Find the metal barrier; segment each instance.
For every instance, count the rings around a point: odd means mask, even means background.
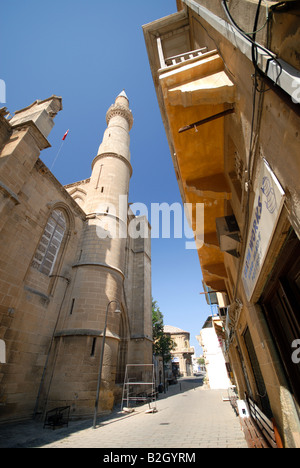
[[[48,411],[46,415],[43,428],[47,427],[48,426],[52,427],[53,431],[56,427],[68,426],[70,409],[70,406],[65,406],[63,407],[58,407]]]

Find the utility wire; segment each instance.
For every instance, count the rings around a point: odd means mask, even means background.
[[[252,114],[251,127],[249,147],[248,164],[248,178],[247,182],[248,186],[245,207],[245,222],[243,232],[243,246],[245,251],[246,246],[245,242],[250,220],[250,195],[253,167],[254,169],[254,161],[256,152],[262,113],[263,95],[265,91],[265,84],[264,80],[259,90],[258,85],[258,75],[261,77],[265,77],[265,73],[257,66],[257,48],[259,48],[266,52],[270,57],[270,59],[275,60],[275,56],[267,49],[256,43],[256,35],[259,30],[258,27],[258,22],[262,0],[259,0],[257,7],[252,34],[252,38],[239,27],[232,17],[228,9],[226,2],[228,0],[223,0],[222,3],[225,11],[230,21],[246,40],[252,44],[252,60],[255,70],[253,77],[254,81],[253,86],[253,91]],[[234,292],[234,301],[236,301],[239,287],[244,256],[244,252],[243,250],[239,263],[237,279]],[[258,105],[256,104],[257,92],[261,93]],[[267,20],[264,26],[269,22],[269,14]],[[256,110],[257,112],[256,126],[255,121]],[[279,75],[276,81],[278,81]]]
[[[256,52],[251,56],[255,58],[253,63],[257,72],[259,72],[262,76],[267,77],[266,73],[268,69],[270,60],[274,60],[279,68],[278,76],[277,76],[275,84],[277,84],[280,76],[282,72],[282,67],[278,60],[277,61],[276,55],[269,50],[259,44],[249,37],[248,33],[245,32],[236,22],[233,18],[228,8],[227,3],[228,0],[222,0],[222,5],[225,12],[230,22],[239,33],[249,42],[253,45]],[[260,69],[257,64],[257,49],[261,50],[270,57],[268,61],[267,67],[265,73]],[[253,28],[252,35],[256,36],[257,24],[255,20],[256,27]],[[258,6],[257,11],[256,18],[258,18],[260,5],[262,0],[260,0]]]

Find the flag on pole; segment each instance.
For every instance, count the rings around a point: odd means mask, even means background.
[[[62,142],[60,147],[54,160],[50,169],[51,171],[59,155],[63,145],[63,143],[66,138],[69,131],[69,128],[65,133],[62,139]]]
[[[64,135],[62,139],[62,140],[66,140],[65,139],[69,131],[69,128]]]

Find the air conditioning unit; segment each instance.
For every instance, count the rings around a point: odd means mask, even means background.
[[[236,219],[234,215],[229,215],[231,216],[227,216],[220,218],[216,218],[216,224],[217,234],[220,250],[225,252],[236,257],[240,256],[238,250],[237,252],[238,245],[240,242],[240,231]]]
[[[217,299],[219,308],[226,308],[229,304],[229,302],[227,294],[222,292],[216,292]]]

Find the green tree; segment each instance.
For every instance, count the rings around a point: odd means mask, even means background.
[[[205,359],[203,358],[198,358],[197,361],[198,364],[201,365],[205,365]]]
[[[160,310],[157,304],[157,301],[152,300],[152,317],[153,339],[153,352],[155,355],[159,354],[159,341],[161,337],[163,334],[164,325],[163,320],[163,315]]]
[[[152,301],[152,315],[153,337],[153,351],[154,355],[162,357],[163,365],[163,370],[165,370],[165,364],[170,361],[172,356],[171,351],[175,349],[176,345],[169,335],[164,333],[164,326],[163,315],[160,310],[157,301]],[[165,376],[164,381],[165,383]]]

